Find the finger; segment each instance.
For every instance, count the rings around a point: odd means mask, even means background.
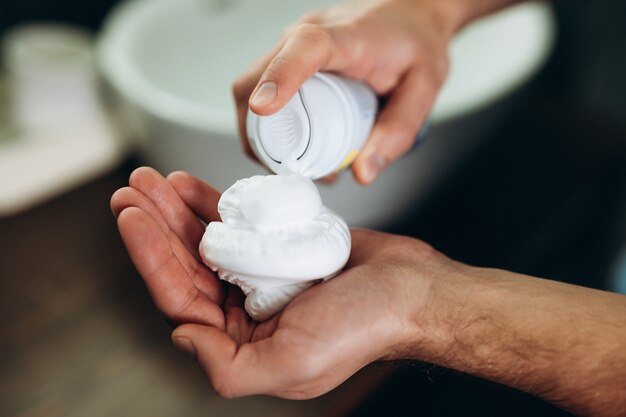
[[[174,252],[189,275],[195,268],[189,264],[197,262],[177,236],[174,234],[156,206],[151,200],[138,190],[130,187],[125,187],[116,191],[113,195],[111,201],[111,207],[116,219],[123,210],[131,207],[135,207],[140,209],[147,213],[151,218],[156,223],[167,238]]]
[[[171,340],[177,348],[195,357],[195,358],[209,379],[215,391],[221,396],[227,398],[233,398],[238,395],[234,392],[229,391],[231,382],[226,379],[230,371],[230,365],[238,349],[236,342],[229,336],[225,332],[213,327],[194,324],[184,324],[174,330],[171,336]]]
[[[382,109],[368,141],[353,165],[353,173],[358,182],[362,184],[371,184],[387,166],[411,149],[416,136],[427,116],[434,100],[437,89],[425,72],[413,71],[408,73],[389,98],[386,106]]]
[[[197,360],[209,378],[216,392],[223,397],[230,398],[255,394],[266,394],[285,390],[294,386],[295,379],[294,375],[307,370],[294,368],[289,362],[298,357],[300,352],[294,351],[286,352],[276,341],[276,336],[253,343],[247,343],[237,348],[235,341],[222,331],[211,327],[196,325],[182,325],[172,333],[172,339],[176,346],[184,350],[188,350],[183,344],[190,343]]]
[[[221,286],[214,275],[201,265],[197,259],[182,242],[178,236],[172,231],[156,206],[151,200],[138,190],[130,187],[124,187],[113,194],[111,201],[111,207],[116,217],[125,209],[131,207],[136,207],[146,212],[159,227],[168,239],[172,250],[196,287],[205,295],[217,303],[220,303],[223,297]]]
[[[198,260],[200,259],[198,252],[198,246],[204,231],[204,226],[182,199],[170,183],[154,169],[149,167],[142,167],[135,170],[131,175],[129,181],[130,186],[141,192],[153,202],[167,223],[169,227],[180,239],[191,254]]]
[[[226,324],[226,332],[235,342],[238,346],[250,341],[254,330],[254,324],[250,319],[244,309],[244,303],[245,297],[239,287],[233,285],[229,285],[226,299],[224,304],[224,308]]]
[[[251,94],[267,66],[280,50],[284,44],[285,40],[281,40],[271,51],[266,54],[251,66],[250,70],[241,76],[233,85],[233,93],[237,110],[239,134],[242,141],[242,145],[245,153],[254,160],[259,161],[254,153],[247,137],[247,129],[246,124],[248,108],[248,104]]]
[[[221,221],[219,213],[217,210],[218,203],[221,196],[219,192],[204,181],[188,173],[180,171],[176,171],[167,176],[167,180],[172,186],[187,207],[199,218],[206,223],[214,221]]]
[[[295,28],[284,46],[272,60],[263,74],[250,99],[249,106],[256,113],[260,115],[270,115],[277,111],[289,101],[304,82],[316,72],[321,69],[339,71],[346,66],[345,58],[336,48],[333,36],[342,29],[338,27],[331,29],[314,24],[304,23]]]
[[[112,196],[110,203],[111,209],[116,219],[123,210],[129,207],[138,207],[148,213],[164,232],[168,232],[169,226],[155,205],[141,192],[131,187],[123,187],[115,192]]]
[[[190,174],[182,171],[176,171],[167,176],[167,180],[172,186],[188,208],[199,218],[206,223],[220,220],[217,210],[217,205],[220,197],[220,193],[205,182]],[[190,275],[193,282],[196,287],[216,303],[221,304],[224,297],[223,287],[215,274],[206,269],[200,260],[194,259],[195,267]]]
[[[139,273],[143,278],[156,305],[168,318],[178,322],[188,322],[208,324],[224,329],[224,320],[223,313],[219,306],[208,298],[203,296],[190,279],[187,272],[175,254],[166,235],[146,212],[136,207],[129,207],[121,212],[118,217],[118,225],[122,238],[132,260]]]
[[[276,314],[269,319],[265,321],[256,324],[256,325],[249,341],[252,342],[256,342],[267,338],[272,336],[276,330],[283,312]]]

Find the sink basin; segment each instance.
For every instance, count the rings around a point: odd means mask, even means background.
[[[129,129],[132,137],[141,139],[139,146],[146,161],[164,173],[180,169],[189,171],[205,179],[220,189],[225,189],[238,179],[267,171],[242,154],[237,134],[235,113],[231,90],[232,81],[276,41],[282,29],[306,10],[331,5],[332,1],[297,2],[285,0],[132,0],[119,5],[107,20],[98,41],[98,55],[101,73],[115,101],[112,107],[121,123]],[[555,28],[553,13],[547,4],[531,2],[512,7],[475,23],[458,35],[451,47],[452,70],[431,114],[432,128],[425,143],[388,169],[374,185],[366,188],[360,187],[345,173],[334,186],[321,186],[322,197],[327,205],[342,215],[351,226],[382,227],[404,214],[427,195],[428,191],[459,158],[477,144],[485,131],[493,124],[514,95],[543,65],[552,48]]]

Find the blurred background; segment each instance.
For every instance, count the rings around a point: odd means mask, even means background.
[[[112,192],[125,184],[134,167],[149,163],[163,172],[185,168],[223,189],[239,178],[264,171],[243,157],[237,141],[229,83],[257,56],[264,52],[284,26],[303,11],[333,3],[329,1],[180,0],[82,1],[3,0],[0,6],[0,320],[0,416],[169,416],[174,415],[361,416],[380,415],[485,416],[568,415],[545,403],[517,391],[426,364],[374,364],[332,392],[315,400],[298,402],[259,397],[231,400],[218,399],[194,363],[171,347],[168,326],[154,308],[121,243],[107,204]],[[626,292],[626,42],[626,6],[621,0],[574,1],[524,5],[468,28],[452,47],[453,71],[432,115],[432,126],[426,142],[386,173],[374,188],[360,190],[346,173],[334,187],[323,187],[324,200],[348,219],[349,223],[420,237],[453,258],[476,265],[497,267],[591,287]]]

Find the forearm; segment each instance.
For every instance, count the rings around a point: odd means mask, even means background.
[[[619,295],[511,273],[505,271],[462,267],[457,271],[439,279],[429,312],[417,312],[413,356],[514,387],[536,395],[581,415],[606,416],[623,415],[626,407],[626,297]]]

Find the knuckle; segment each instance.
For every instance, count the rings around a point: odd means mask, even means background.
[[[384,127],[383,133],[387,140],[388,147],[386,152],[390,161],[395,159],[409,151],[412,148],[415,135],[405,126],[398,122],[391,123]]]
[[[341,49],[341,52],[348,55],[353,61],[366,61],[368,54],[372,47],[369,36],[363,36],[370,30],[357,20],[350,20],[328,26],[328,30],[332,36],[331,37],[336,47]]]
[[[300,16],[299,20],[298,18],[298,23],[318,23],[320,22],[322,17],[322,13],[320,11],[314,10],[316,11],[312,11],[306,12]]]
[[[414,246],[413,249],[414,251],[427,255],[433,255],[437,253],[437,252],[434,247],[427,243],[421,240],[413,240],[412,242]]]
[[[371,14],[362,14],[353,17],[345,22],[344,25],[357,33],[370,31],[372,27],[376,27],[377,22],[375,17],[374,19]]]
[[[221,397],[227,399],[231,399],[239,397],[236,386],[236,375],[227,368],[221,368],[220,370],[214,369],[209,369],[201,363],[206,374],[215,392]]]
[[[379,75],[372,79],[370,84],[373,87],[377,94],[381,95],[385,95],[392,91],[398,83],[398,77],[394,75]]]
[[[389,244],[384,246],[381,251],[380,256],[386,259],[393,259],[397,262],[401,262],[404,260],[409,260],[413,262],[416,260],[426,261],[435,257],[439,253],[432,246],[425,242],[411,237],[391,235],[387,236]]]
[[[280,79],[286,75],[290,74],[296,63],[292,57],[286,56],[283,54],[279,54],[271,61],[264,73],[263,78],[266,79],[273,80]]]
[[[282,30],[280,35],[280,39],[283,40],[287,39],[294,31],[297,25],[297,23],[295,24],[291,24],[287,26]]]
[[[444,54],[439,54],[433,53],[431,59],[419,63],[419,69],[432,84],[437,88],[441,87],[445,80],[449,72],[450,64],[448,57]]]
[[[436,249],[427,243],[420,240],[414,239],[410,241],[405,242],[404,248],[405,249],[399,252],[405,254],[407,258],[413,261],[418,260],[423,262],[427,262],[436,259],[438,253]]]
[[[430,60],[434,57],[439,55],[440,47],[440,42],[434,38],[430,37],[426,37],[420,36],[409,41],[411,46],[411,48],[415,55],[413,55],[422,61],[426,61]]]
[[[441,85],[447,76],[450,68],[450,61],[445,48],[439,48],[425,45],[422,43],[413,43],[410,50],[413,66],[420,69],[421,71],[425,71],[430,78],[435,80],[437,85]]]
[[[414,238],[402,236],[400,242],[400,247],[401,251],[407,254],[413,254],[417,253],[426,254],[430,254],[435,253],[434,247],[423,241]]]
[[[411,61],[416,62],[421,62],[424,56],[427,56],[427,52],[425,46],[422,42],[418,41],[413,41],[404,43],[405,56],[407,56]]]
[[[227,399],[232,399],[236,397],[235,390],[234,390],[231,382],[223,375],[220,376],[211,378],[211,384],[215,392],[221,397]]]
[[[309,23],[302,23],[297,26],[296,31],[297,35],[300,36],[303,40],[308,41],[315,44],[322,43],[326,45],[332,44],[332,40],[330,32],[328,29],[320,25]]]

